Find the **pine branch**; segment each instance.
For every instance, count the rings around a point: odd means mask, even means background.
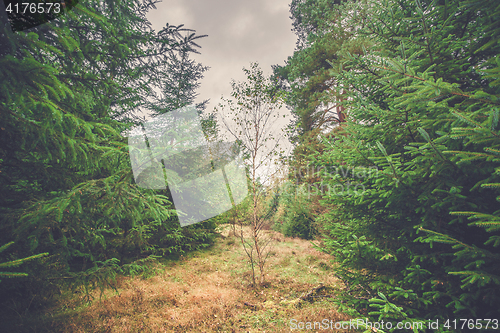
[[[478,98],[472,95],[464,93],[465,92],[460,92],[446,91],[449,93],[453,95],[469,98],[467,99],[473,99],[478,100],[485,103],[496,105],[500,105],[500,103],[494,102],[489,100],[481,99],[483,98]],[[398,71],[394,69],[389,68],[385,66],[374,66],[375,68],[382,69],[394,72],[404,76],[418,80],[424,82],[432,83],[425,79],[420,77],[401,72]]]

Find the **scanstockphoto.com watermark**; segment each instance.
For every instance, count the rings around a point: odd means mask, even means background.
[[[362,319],[358,318],[347,321],[335,321],[328,319],[324,319],[314,322],[307,322],[299,321],[295,319],[291,319],[289,323],[291,331],[298,330],[350,330],[369,329],[373,331],[382,330],[380,331],[397,330],[414,331],[431,330],[437,330],[442,327],[447,330],[468,329],[477,329],[475,330],[488,329],[497,330],[500,328],[499,323],[499,319],[456,319],[419,321],[394,322],[381,320],[372,322],[367,319]]]
[[[297,330],[355,330],[364,329],[387,330],[395,329],[402,330],[422,330],[428,326],[429,324],[421,321],[417,322],[391,322],[389,321],[371,322],[366,319],[352,319],[348,321],[335,321],[328,319],[324,319],[320,321],[312,322],[307,322],[299,321],[295,319],[291,319],[289,324],[292,331]]]
[[[362,181],[364,179],[377,177],[379,172],[378,168],[374,166],[368,167],[336,166],[328,167],[303,167],[295,168],[291,171],[296,180],[296,184],[287,183],[286,187],[294,186],[294,189],[297,195],[308,196],[321,194],[331,196],[356,195],[360,195],[364,193],[366,188]],[[317,182],[312,184],[308,183],[302,185],[298,185],[300,180],[309,179],[316,179],[320,177],[328,181]]]

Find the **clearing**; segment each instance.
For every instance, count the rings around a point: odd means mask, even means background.
[[[286,238],[272,231],[266,231],[274,240],[267,263],[266,285],[255,288],[251,288],[251,270],[239,238],[228,236],[229,226],[222,226],[221,236],[210,249],[191,253],[177,260],[161,260],[152,266],[147,274],[133,277],[121,276],[116,279],[116,290],[107,289],[101,297],[98,291],[94,292],[95,300],[90,304],[83,303],[81,294],[62,296],[52,308],[46,309],[42,315],[28,318],[20,315],[9,329],[10,332],[181,332],[288,332],[301,322],[315,324],[317,329],[307,329],[306,332],[335,332],[324,326],[325,320],[331,324],[350,318],[336,311],[336,307],[329,299],[341,285],[334,275],[331,264],[332,257],[317,251],[309,241],[296,238]],[[320,328],[318,322],[324,323]]]

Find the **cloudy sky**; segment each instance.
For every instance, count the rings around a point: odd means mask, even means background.
[[[194,29],[198,35],[209,35],[197,41],[201,47],[200,54],[193,57],[197,61],[210,68],[206,73],[199,90],[199,100],[210,99],[207,111],[212,111],[215,105],[219,103],[221,95],[227,98],[231,91],[230,82],[232,78],[238,81],[244,80],[243,67],[249,67],[250,62],[259,62],[265,74],[271,74],[271,65],[276,64],[282,65],[287,58],[293,54],[296,38],[292,31],[289,9],[289,0],[163,0],[148,16],[155,30],[160,30],[167,22],[172,25],[184,24],[186,28]]]
[[[196,30],[196,35],[209,35],[196,41],[201,47],[199,55],[194,55],[193,59],[210,68],[205,74],[198,92],[198,102],[206,99],[210,99],[206,112],[211,112],[220,101],[223,94],[225,98],[230,98],[231,88],[230,83],[232,79],[242,82],[245,78],[242,68],[249,67],[251,62],[258,62],[266,75],[270,75],[272,71],[271,66],[275,64],[283,65],[288,56],[292,55],[295,47],[296,35],[291,31],[292,27],[289,10],[289,0],[164,0],[156,5],[157,9],[150,12],[147,17],[153,23],[153,28],[157,31],[164,27],[167,22],[171,25],[184,24],[185,28]],[[282,134],[281,129],[287,125],[291,118],[289,110],[283,109],[279,113],[288,115],[275,124],[276,135]],[[266,182],[267,176],[281,169],[269,166],[269,168],[259,169],[258,173]],[[293,147],[286,138],[282,138],[279,145],[288,155]]]

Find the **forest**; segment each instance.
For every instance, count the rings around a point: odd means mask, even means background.
[[[247,81],[231,83],[233,93],[210,111],[196,96],[207,67],[192,58],[200,49],[199,42],[206,36],[183,25],[168,25],[156,32],[145,15],[155,8],[155,0],[91,0],[69,3],[62,15],[28,27],[3,12],[0,28],[0,326],[1,332],[202,332],[285,332],[297,330],[352,332],[458,332],[499,330],[500,314],[500,2],[493,0],[292,0],[289,7],[296,43],[295,51],[267,77],[257,60],[243,69]],[[163,172],[169,186],[161,188],[143,187],[134,173],[128,132],[145,125],[153,117],[164,117],[189,106],[198,117],[208,151],[190,156],[197,161],[231,140],[232,157],[239,156],[247,188],[245,197],[235,189],[227,158],[210,162],[185,176],[190,180],[202,173],[218,171],[229,194],[223,213],[186,225],[173,184],[182,177],[182,165]],[[273,130],[284,109],[291,113],[293,119],[282,133]],[[198,315],[173,324],[176,310]],[[283,140],[290,140],[294,151],[287,156],[281,147]],[[204,301],[211,297],[212,308],[202,313]],[[213,189],[205,188],[200,194],[208,197]],[[359,319],[362,325],[341,326]],[[198,205],[211,204],[203,198]]]

